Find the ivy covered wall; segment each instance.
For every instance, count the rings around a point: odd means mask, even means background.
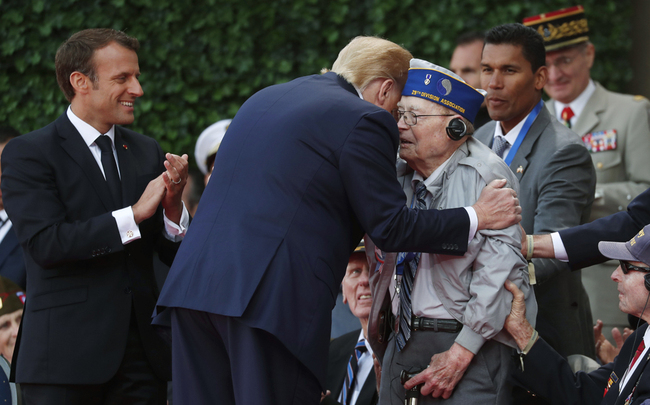
[[[356,35],[377,35],[403,45],[417,57],[447,66],[458,35],[467,30],[483,30],[502,23],[519,22],[525,17],[573,5],[563,0],[520,0],[511,2],[484,0],[276,0],[272,1],[246,0],[0,0],[0,122],[8,123],[25,133],[46,125],[62,113],[67,104],[55,81],[54,56],[58,46],[74,32],[90,27],[108,27],[123,30],[140,40],[141,83],[145,94],[136,104],[136,119],[130,128],[157,138],[166,151],[191,154],[197,137],[204,128],[220,119],[232,117],[247,98],[261,88],[304,75],[318,73],[321,68],[331,66],[341,48]],[[614,0],[582,0],[597,51],[597,60],[591,75],[610,89],[623,91],[632,74],[629,65],[631,7],[628,3]]]

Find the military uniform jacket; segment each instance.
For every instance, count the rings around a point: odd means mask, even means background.
[[[572,129],[582,138],[591,154],[597,175],[596,198],[592,207],[590,221],[625,209],[631,200],[650,186],[650,128],[649,119],[650,101],[640,96],[633,96],[610,92],[596,82],[596,88]],[[546,105],[555,117],[554,103],[551,99]]]

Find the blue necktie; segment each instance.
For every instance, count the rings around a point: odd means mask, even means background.
[[[421,253],[408,253],[404,260],[404,265],[399,296],[400,296],[400,305],[399,328],[396,338],[397,349],[401,351],[410,337],[411,333],[412,304],[411,299],[412,287],[419,262]],[[427,188],[423,182],[417,181],[414,187],[416,191],[414,195],[415,201],[415,208],[422,210],[426,210],[426,203],[425,199],[427,192]]]
[[[365,353],[367,349],[365,345],[365,340],[361,338],[357,343],[355,347],[354,354],[350,356],[349,363],[348,361],[347,371],[343,388],[341,395],[341,398],[343,402],[343,405],[349,405],[351,402],[352,394],[354,390],[354,386],[356,382],[356,377],[358,369],[358,364],[359,360],[363,353]]]

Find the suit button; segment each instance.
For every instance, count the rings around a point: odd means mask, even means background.
[[[124,291],[127,295],[132,293],[132,291],[130,287],[126,287]]]

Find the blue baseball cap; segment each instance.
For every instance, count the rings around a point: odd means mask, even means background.
[[[411,59],[406,85],[401,95],[419,97],[441,105],[457,113],[473,123],[486,94],[484,90],[476,89],[469,85],[461,78],[449,70],[421,59]]]
[[[630,240],[627,242],[599,242],[598,247],[601,253],[608,258],[618,260],[642,262],[649,266],[650,266],[650,225],[646,225],[643,229]]]

